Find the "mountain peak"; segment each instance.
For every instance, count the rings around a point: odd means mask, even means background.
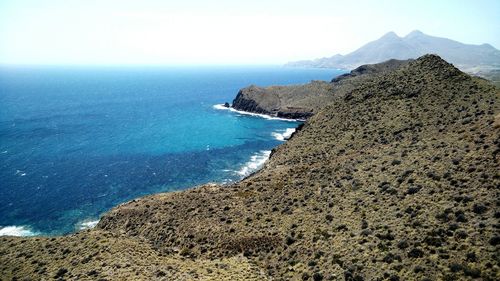
[[[414,30],[412,31],[404,37],[406,38],[420,36],[426,35],[424,33],[419,30]]]
[[[399,39],[400,38],[395,32],[391,31],[383,35],[380,39],[384,38],[385,39],[390,39],[395,38]]]
[[[422,56],[410,63],[410,65],[416,69],[419,69],[429,73],[433,73],[436,77],[440,77],[446,79],[453,77],[459,76],[463,76],[464,74],[450,63],[449,63],[436,54],[427,54]]]
[[[480,45],[482,47],[488,49],[496,50],[495,47],[494,48],[491,44],[485,43],[484,43]]]

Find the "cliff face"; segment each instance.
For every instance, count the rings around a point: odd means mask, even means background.
[[[331,86],[325,82],[316,81],[303,85],[262,87],[252,86],[241,89],[233,101],[232,106],[235,109],[249,112],[265,114],[278,117],[296,119],[306,119],[313,115],[313,111],[318,110],[317,104],[320,104],[322,100],[328,100],[331,95]]]
[[[271,115],[276,115],[276,114],[280,105],[279,95],[275,94],[270,94],[263,88],[253,85],[246,88],[240,90],[234,100],[233,99],[232,107],[238,110]]]
[[[69,279],[93,278],[178,279],[223,278],[264,280],[270,278],[281,280],[445,280],[469,279],[496,280],[499,275],[498,205],[500,178],[500,91],[486,81],[468,76],[436,56],[428,55],[406,64],[397,69],[361,82],[351,89],[334,96],[329,104],[323,107],[288,141],[277,148],[262,170],[238,183],[228,186],[208,185],[185,191],[149,196],[118,206],[103,217],[95,230],[60,238],[0,238],[0,271],[2,276],[46,278],[60,274]],[[89,263],[97,269],[97,273],[87,271]],[[131,262],[126,260],[129,255],[135,257]]]
[[[241,89],[232,103],[232,107],[238,110],[292,119],[307,119],[333,101],[336,95],[341,95],[351,90],[358,85],[373,79],[376,77],[399,68],[409,62],[407,61],[390,60],[385,62],[377,64],[360,66],[349,73],[345,74],[333,79],[330,83],[319,81],[313,81],[310,83],[302,85],[284,86],[258,87],[254,85]]]

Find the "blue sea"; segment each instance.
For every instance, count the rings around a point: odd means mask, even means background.
[[[69,233],[95,225],[101,215],[116,205],[144,195],[184,189],[209,182],[226,183],[237,181],[260,167],[273,147],[280,145],[299,123],[249,115],[222,109],[218,104],[232,101],[240,88],[253,84],[263,86],[277,84],[298,84],[316,80],[329,80],[342,72],[330,69],[309,69],[274,67],[207,67],[52,67],[2,66],[0,73],[0,235],[56,235]]]

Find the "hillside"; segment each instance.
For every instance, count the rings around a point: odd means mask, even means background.
[[[499,250],[500,120],[500,91],[487,81],[463,73],[437,56],[427,55],[359,84],[347,91],[333,93],[335,98],[307,121],[287,142],[275,149],[263,169],[240,182],[228,186],[208,185],[184,191],[147,196],[118,206],[104,216],[94,230],[57,238],[0,238],[0,276],[5,280],[29,278],[33,279],[112,280],[225,280],[465,280],[470,279],[499,280]]]
[[[429,53],[436,54],[455,65],[460,69],[467,72],[480,74],[491,71],[493,69],[500,69],[500,51],[488,44],[477,45],[465,44],[450,39],[431,36],[424,34],[416,29],[404,37],[400,37],[393,32],[389,32],[377,40],[370,42],[356,50],[346,55],[337,55],[327,58],[300,61],[287,63],[286,66],[305,67],[335,68],[344,69],[353,69],[361,65],[377,63],[391,59],[397,59],[404,60],[413,58],[413,59]]]
[[[260,87],[253,85],[240,90],[231,105],[234,109],[244,111],[270,115],[283,118],[306,119],[319,111],[334,100],[338,94],[344,93],[349,91],[361,84],[374,79],[378,76],[390,71],[392,71],[409,62],[391,59],[385,62],[371,65],[364,65],[357,68],[348,73],[335,77],[330,83],[323,81],[313,81],[307,84],[300,85]]]

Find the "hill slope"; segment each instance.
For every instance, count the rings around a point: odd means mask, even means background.
[[[408,63],[408,60],[403,61],[391,59],[385,62],[371,65],[363,65],[346,74],[341,75],[333,79],[331,83],[320,81],[313,81],[310,83],[301,85],[281,86],[260,87],[253,85],[240,90],[231,104],[234,109],[286,118],[301,119],[307,119],[334,100],[336,95],[347,92],[361,84],[374,79],[378,76],[390,71],[392,71]]]
[[[364,64],[371,64],[393,59],[398,59],[403,60],[418,57],[430,53],[439,55],[459,68],[465,71],[477,73],[481,71],[500,68],[500,51],[488,44],[476,45],[465,44],[449,39],[431,36],[425,34],[416,30],[403,37],[397,36],[394,32],[390,32],[375,41],[370,42],[356,50],[344,56],[338,54],[329,58],[291,62],[285,65],[289,66],[312,67],[339,68],[340,69],[353,69]]]
[[[218,274],[244,274],[233,278],[292,280],[449,280],[481,278],[485,280],[497,280],[499,276],[498,251],[500,237],[498,233],[500,168],[500,91],[486,81],[468,76],[436,56],[427,55],[337,95],[334,100],[311,118],[290,140],[276,149],[262,170],[238,183],[228,186],[208,185],[185,191],[149,196],[118,206],[103,217],[95,230],[60,238],[0,238],[0,273],[7,278],[16,277],[48,278],[62,276],[73,280],[95,274],[84,270],[89,262],[97,268],[99,278],[165,279],[173,275],[180,280],[212,278]],[[137,258],[128,262],[128,255]]]

